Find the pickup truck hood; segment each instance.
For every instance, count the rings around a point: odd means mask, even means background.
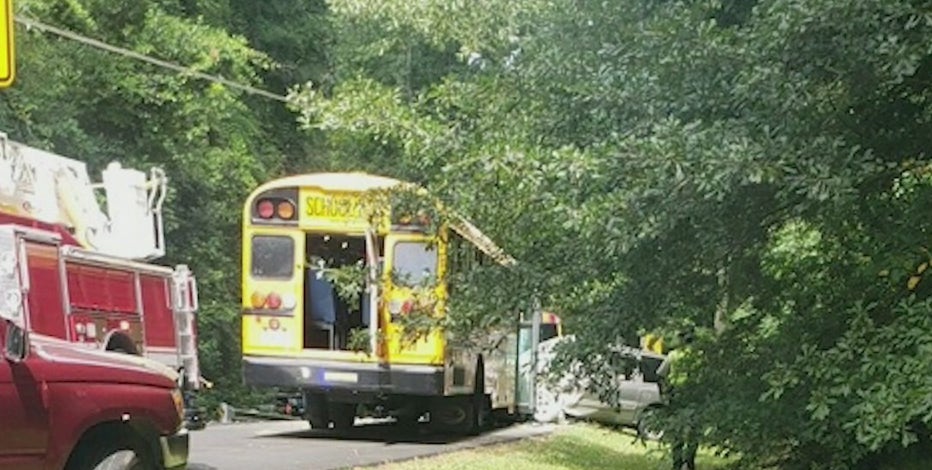
[[[43,367],[34,369],[37,378],[48,382],[132,383],[154,386],[162,388],[175,388],[179,374],[172,369],[155,361],[141,357],[122,353],[107,352],[55,338],[34,334],[30,334],[29,339],[32,354],[44,362]]]

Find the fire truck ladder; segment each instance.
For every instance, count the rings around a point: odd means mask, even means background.
[[[177,265],[172,276],[173,287],[172,292],[173,296],[174,314],[176,326],[179,361],[183,369],[182,373],[186,387],[196,389],[200,387],[201,379],[198,361],[195,331],[195,313],[198,309],[198,297],[196,281],[187,265]]]
[[[166,194],[167,179],[162,169],[154,168],[148,176],[140,171],[124,168],[118,162],[110,163],[103,172],[103,183],[91,184],[86,163],[8,140],[6,134],[0,133],[0,210],[10,213],[68,227],[83,246],[96,251],[132,260],[150,260],[163,256],[165,243],[161,208]],[[95,191],[103,188],[106,198],[107,213],[103,213]]]

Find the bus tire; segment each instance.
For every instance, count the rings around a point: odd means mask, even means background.
[[[476,428],[475,405],[475,400],[473,395],[465,396],[441,397],[433,401],[430,412],[430,422],[432,427],[442,432],[460,434],[470,434],[474,432]]]
[[[309,408],[307,414],[308,422],[312,429],[328,429],[329,425],[329,418],[325,409],[318,407],[314,408]]]
[[[479,432],[487,427],[491,420],[491,399],[485,392],[485,375],[483,362],[480,356],[476,369],[475,384],[473,398],[474,417],[475,423],[474,428],[471,432]]]
[[[417,426],[424,410],[420,408],[417,408],[413,407],[408,407],[393,415],[398,425],[405,428],[413,428]]]
[[[330,420],[326,400],[319,394],[304,392],[304,402],[306,418],[312,429],[328,429]]]
[[[476,399],[475,410],[476,421],[473,433],[478,433],[491,427],[493,421],[491,405],[491,399],[487,394],[482,394]]]
[[[356,411],[356,404],[340,403],[331,403],[328,408],[329,414],[335,430],[345,430],[352,429],[355,423]]]

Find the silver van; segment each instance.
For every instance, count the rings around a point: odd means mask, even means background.
[[[597,372],[586,374],[579,372],[580,368],[560,375],[556,381],[543,378],[549,371],[549,363],[554,356],[554,347],[561,342],[573,340],[571,336],[541,342],[538,352],[539,364],[538,371],[543,374],[538,389],[535,418],[539,421],[555,421],[566,417],[589,420],[606,424],[635,428],[644,438],[657,438],[657,433],[648,432],[646,424],[647,416],[663,404],[656,371],[666,356],[648,351],[624,346],[615,348],[604,357],[595,357],[588,366]]]

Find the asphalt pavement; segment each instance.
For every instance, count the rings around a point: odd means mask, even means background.
[[[407,428],[388,422],[369,422],[357,420],[356,427],[345,432],[311,430],[305,421],[276,421],[209,425],[206,429],[192,432],[189,470],[327,470],[369,466],[450,452],[480,446],[496,444],[547,434],[553,430],[553,426],[530,423],[516,424],[484,432],[480,435],[467,437],[433,434],[424,423],[414,428]]]

